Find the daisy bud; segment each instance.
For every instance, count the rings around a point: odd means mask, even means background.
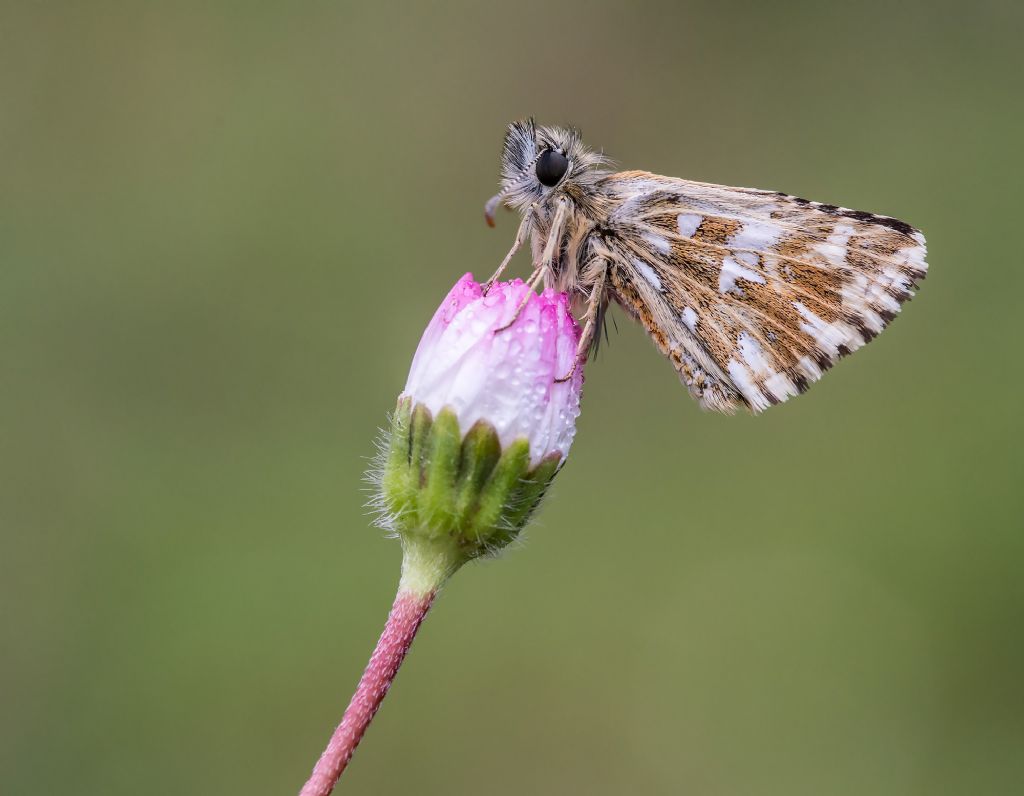
[[[572,370],[580,334],[565,294],[547,290],[539,296],[520,280],[495,284],[486,292],[468,273],[454,285],[423,334],[392,421],[380,476],[381,524],[401,537],[407,554],[402,576],[406,586],[421,591],[434,588],[465,561],[500,550],[519,534],[568,454],[575,432],[583,378],[580,367]],[[572,371],[570,380],[559,381]]]
[[[573,367],[581,333],[569,310],[567,295],[548,290],[538,296],[524,282],[496,283],[487,292],[467,273],[448,294],[422,336],[372,478],[380,488],[372,504],[382,513],[377,523],[402,538],[404,557],[398,593],[378,644],[347,709],[299,796],[329,796],[393,681],[440,585],[465,561],[500,550],[521,531],[565,460],[574,436],[583,378],[580,367]]]

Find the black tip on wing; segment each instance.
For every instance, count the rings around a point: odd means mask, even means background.
[[[886,227],[907,236],[912,236],[919,231],[907,222],[888,216],[875,214],[867,211],[849,209],[830,204],[823,204],[781,192],[777,192],[778,196],[786,198],[800,205],[807,206],[825,213],[830,216],[848,218],[862,222]]]

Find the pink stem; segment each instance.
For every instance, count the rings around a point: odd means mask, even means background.
[[[400,591],[397,595],[383,632],[342,719],[299,796],[329,796],[389,689],[422,621],[430,607],[435,595],[434,590],[423,595]]]

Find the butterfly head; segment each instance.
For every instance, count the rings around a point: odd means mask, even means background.
[[[507,129],[502,156],[501,191],[486,204],[485,213],[488,223],[494,225],[493,213],[499,203],[523,212],[534,203],[552,201],[561,196],[580,192],[604,174],[603,168],[608,162],[604,156],[585,148],[577,129],[537,126],[532,119],[512,122]]]

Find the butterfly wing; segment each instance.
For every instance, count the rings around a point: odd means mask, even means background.
[[[870,341],[892,320],[926,272],[924,236],[897,219],[809,201],[780,193],[696,183],[640,172],[623,172],[607,177],[601,187],[611,206],[609,231],[595,250],[610,263],[611,288],[619,302],[639,319],[704,406],[728,413],[743,405],[756,413],[805,390],[841,357]]]

